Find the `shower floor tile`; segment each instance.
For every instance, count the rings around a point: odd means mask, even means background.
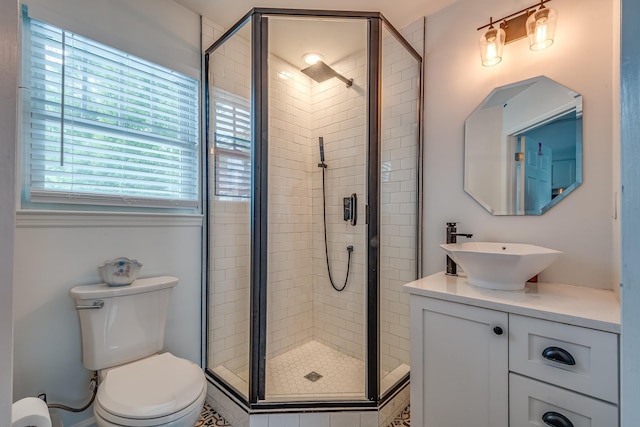
[[[266,394],[267,400],[274,401],[284,400],[333,399],[363,399],[365,391],[364,385],[365,369],[364,362],[335,350],[316,341],[311,341],[267,361]]]
[[[267,360],[266,375],[266,400],[270,401],[322,399],[363,399],[365,391],[364,384],[365,367],[364,362],[333,349],[316,341],[311,341],[287,352]],[[235,373],[223,366],[212,369],[225,380],[247,396],[248,393],[248,371]],[[306,377],[317,380],[311,380]]]

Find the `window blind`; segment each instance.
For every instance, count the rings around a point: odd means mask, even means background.
[[[28,110],[25,115],[25,151],[28,171],[26,192],[30,201],[38,202],[192,208],[198,205],[198,81],[192,78],[54,26],[26,17],[24,48],[29,59],[25,63],[25,85],[29,90]]]
[[[215,167],[215,195],[220,196],[249,198],[251,193],[251,125],[250,104],[249,100],[218,88],[213,88],[214,113],[214,145]]]

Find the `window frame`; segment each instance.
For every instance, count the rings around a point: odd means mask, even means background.
[[[213,193],[215,197],[233,200],[249,200],[251,196],[251,163],[252,157],[251,150],[252,146],[251,133],[251,109],[250,100],[235,94],[214,86],[212,93],[213,105],[213,143],[212,150],[213,154],[214,180]],[[221,156],[237,160],[244,173],[244,178],[239,171],[236,182],[230,182],[229,168],[221,166]],[[226,185],[230,188],[224,189],[222,185]]]
[[[27,16],[27,8],[23,7],[22,33],[22,82],[19,88],[21,99],[21,139],[18,149],[21,155],[21,176],[18,206],[22,209],[86,211],[176,213],[199,213],[201,208],[201,149],[201,80],[192,77],[65,29]],[[190,117],[183,122],[167,122],[174,125],[173,133],[178,134],[187,128],[187,136],[182,139],[160,138],[157,133],[141,131],[128,144],[138,141],[149,142],[150,149],[165,147],[175,149],[177,159],[148,161],[143,165],[151,169],[160,169],[161,163],[165,161],[165,166],[177,164],[186,166],[178,172],[171,170],[167,173],[175,177],[174,182],[164,181],[165,189],[161,189],[162,196],[144,194],[140,188],[131,187],[131,193],[111,194],[96,192],[54,190],[34,187],[32,161],[34,139],[32,137],[31,99],[32,95],[31,63],[34,52],[31,48],[32,31],[31,26],[33,21],[40,25],[71,35],[116,55],[126,56],[137,64],[150,67],[148,86],[152,86],[154,79],[160,79],[155,73],[159,70],[176,76],[175,87],[166,90],[177,90],[178,81],[189,81],[188,95],[175,95],[187,99]],[[95,134],[104,137],[110,133],[117,135],[125,141],[130,134],[96,126]],[[58,105],[63,110],[69,102],[62,91]],[[132,166],[131,155],[122,152],[122,163]],[[152,106],[148,107],[152,120],[159,121]],[[123,102],[116,102],[114,110],[125,113],[122,107]],[[121,64],[125,73],[135,68]],[[136,177],[144,173],[134,171],[130,174]],[[60,115],[60,123],[64,122],[64,110]],[[59,145],[67,144],[65,135]],[[142,154],[138,153],[143,162],[147,160]],[[112,182],[120,182],[120,178],[115,177]],[[122,87],[115,85],[115,93]],[[155,177],[151,171],[147,176]],[[153,179],[145,182],[154,184]],[[114,147],[118,142],[111,142]],[[86,79],[88,74],[82,74]],[[154,128],[152,123],[148,128]]]

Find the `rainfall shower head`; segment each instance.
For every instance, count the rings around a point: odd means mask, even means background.
[[[322,61],[319,61],[314,64],[306,68],[301,70],[304,73],[317,82],[322,82],[334,77],[335,77],[344,82],[347,88],[351,87],[353,83],[353,79],[348,79],[340,74],[328,65]]]

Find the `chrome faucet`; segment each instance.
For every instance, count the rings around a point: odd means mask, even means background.
[[[457,243],[457,236],[463,236],[461,237],[471,238],[474,234],[466,233],[457,233],[457,222],[447,222],[446,235],[446,243]],[[447,254],[446,261],[446,275],[457,276],[457,266],[455,262]]]

